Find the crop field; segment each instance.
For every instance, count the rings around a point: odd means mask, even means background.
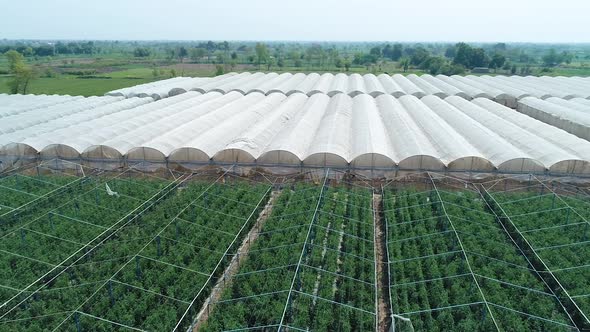
[[[375,329],[375,279],[373,243],[373,213],[371,203],[372,192],[366,188],[333,188],[324,184],[323,186],[297,185],[292,188],[285,188],[273,208],[273,212],[259,232],[257,241],[250,251],[247,258],[221,299],[217,302],[203,330],[208,331],[230,330],[256,326],[260,330],[280,327],[319,331],[366,331]]]
[[[556,295],[540,279],[537,273],[504,230],[479,193],[474,190],[439,190],[433,182],[432,188],[426,191],[406,190],[385,190],[385,212],[387,221],[391,282],[390,287],[393,312],[412,319],[414,328],[427,331],[468,330],[478,330],[529,331],[533,330],[560,331],[576,328]]]
[[[42,165],[0,176],[0,331],[169,331],[383,331],[382,318],[393,315],[396,331],[573,331],[588,325],[590,284],[587,225],[590,217],[590,199],[586,191],[575,186],[538,180],[471,183],[448,177],[414,174],[411,182],[395,181],[376,186],[360,180],[350,181],[337,171],[309,172],[305,176],[269,178],[257,172],[246,178],[231,170],[187,173],[144,173],[132,168],[111,172],[80,168],[58,171]]]
[[[564,188],[554,189],[555,183],[536,182],[512,189],[502,190],[502,183],[490,189],[490,195],[497,204],[498,208],[504,212],[515,229],[530,248],[529,255],[539,260],[545,270],[545,274],[553,274],[565,291],[561,295],[565,301],[573,301],[581,313],[582,319],[587,320],[590,315],[590,270],[589,243],[590,197],[574,188]]]

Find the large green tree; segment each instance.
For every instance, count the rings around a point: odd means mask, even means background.
[[[502,68],[506,61],[506,59],[504,55],[497,53],[495,53],[490,62],[489,67],[494,69],[495,70],[499,68]]]
[[[24,56],[20,53],[14,50],[11,50],[7,52],[6,51],[5,55],[8,61],[10,74],[11,73],[14,77],[7,83],[12,94],[16,94],[20,93],[25,94],[27,93],[29,87],[30,81],[34,79],[35,77],[33,69],[25,63]]]
[[[255,47],[256,56],[257,58],[257,62],[258,66],[260,66],[262,62],[266,62],[268,58],[268,51],[267,46],[263,43],[257,43]]]

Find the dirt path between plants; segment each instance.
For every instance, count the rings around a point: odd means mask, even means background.
[[[373,206],[375,213],[374,228],[376,237],[375,248],[374,247],[377,263],[377,280],[379,293],[378,298],[378,331],[383,332],[389,331],[390,326],[390,314],[391,308],[389,308],[390,301],[389,296],[389,272],[385,233],[385,220],[383,214],[383,209],[382,194],[373,194]]]
[[[204,304],[196,318],[196,323],[192,330],[197,331],[204,325],[214,308],[216,302],[220,300],[224,290],[228,287],[231,287],[231,281],[234,275],[238,272],[240,264],[247,258],[249,250],[258,237],[261,229],[272,212],[274,202],[281,192],[280,190],[273,190],[266,205],[259,215],[258,219],[242,242],[237,252],[237,255],[234,255],[228,267],[225,269],[223,277],[221,277],[215,285],[209,297],[205,300]]]

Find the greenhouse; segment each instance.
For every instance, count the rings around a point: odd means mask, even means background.
[[[564,130],[583,139],[590,140],[590,104],[587,99],[574,98],[570,100],[566,100],[558,98],[550,98],[545,100],[541,100],[536,98],[524,98],[518,102],[517,110],[522,113],[556,127]]]
[[[175,78],[122,89],[100,97],[0,94],[0,331],[106,331],[304,332],[524,331],[590,331],[590,189],[590,80],[579,78],[401,75],[233,73],[211,78]]]
[[[325,167],[344,169],[368,170],[375,176],[382,176],[398,170],[429,170],[433,171],[570,174],[582,175],[590,173],[590,142],[579,137],[579,131],[559,130],[560,126],[543,118],[529,117],[481,96],[470,101],[458,96],[440,97],[431,94],[424,97],[358,94],[354,97],[344,94],[328,95],[319,93],[314,95],[273,93],[267,96],[257,91],[244,95],[235,91],[223,94],[219,92],[200,93],[194,91],[155,101],[151,98],[96,97],[84,98],[71,97],[49,102],[50,97],[32,96],[28,105],[11,96],[0,96],[0,100],[15,101],[4,106],[0,126],[0,167],[6,168],[40,160],[61,159],[108,169],[145,161],[160,167],[192,169],[205,165],[238,165],[267,168],[279,173],[285,170]],[[573,129],[585,126],[583,104],[572,100],[563,102],[578,105],[574,112],[580,116],[567,121]],[[566,108],[552,102],[552,98],[542,100],[529,97],[523,99],[523,105],[529,101],[559,109]]]
[[[397,97],[404,95],[412,95],[419,98],[429,94],[444,98],[450,96],[459,96],[468,100],[480,97],[492,99],[514,109],[518,100],[530,96],[542,99],[556,97],[568,100],[575,98],[590,99],[590,80],[583,78],[575,77],[491,76],[487,75],[481,76],[468,75],[464,77],[456,75],[450,76],[424,74],[420,76],[410,74],[406,76],[399,74],[392,75],[354,74],[349,75],[342,73],[335,74],[329,73],[320,74],[316,73],[307,74],[299,73],[231,73],[211,78],[195,78],[179,77],[109,92],[107,95],[128,97],[147,96],[158,99],[190,91],[228,93],[234,90],[243,94],[258,92],[265,94],[280,93],[288,95],[300,93],[310,96],[317,93],[326,94],[330,96],[341,93],[354,97],[359,94],[368,94],[374,97],[385,94]]]

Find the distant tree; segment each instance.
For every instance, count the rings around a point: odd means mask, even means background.
[[[353,58],[352,63],[356,65],[362,65],[368,67],[373,64],[376,64],[379,59],[375,54],[360,53],[356,53]]]
[[[289,60],[293,61],[294,62],[298,60],[301,60],[301,55],[298,51],[294,50],[293,50],[289,52],[288,52],[287,56]]]
[[[26,57],[30,57],[34,55],[34,53],[32,47],[29,46],[24,49],[23,54]]]
[[[533,58],[531,57],[523,51],[519,54],[518,59],[519,57],[519,62],[524,63],[531,63],[533,60]]]
[[[461,65],[452,64],[447,67],[443,69],[442,74],[450,76],[451,75],[460,75],[465,73],[466,69],[465,67]]]
[[[217,44],[212,41],[208,41],[206,44],[207,55],[208,57],[208,62],[212,61],[210,60],[212,54],[217,48]]]
[[[431,54],[423,47],[418,47],[410,58],[410,61],[412,65],[419,66],[425,62]]]
[[[171,69],[170,72],[170,76],[172,77],[176,77],[177,75],[177,73],[175,69]]]
[[[154,66],[152,71],[152,75],[155,79],[156,78],[160,75],[159,74],[157,67]]]
[[[344,61],[344,63],[345,71],[347,72],[349,71],[351,66],[351,63],[348,59]]]
[[[556,49],[550,49],[549,53],[543,56],[542,59],[544,65],[548,67],[557,66],[560,62],[559,56],[555,50]]]
[[[386,44],[384,48],[382,50],[382,54],[384,58],[391,59],[392,57],[393,48],[392,47],[390,44]]]
[[[376,46],[371,48],[369,54],[375,56],[377,58],[381,58],[382,54],[382,51],[380,47],[378,46]]]
[[[515,75],[517,71],[517,67],[516,65],[512,65],[511,69],[510,70],[512,75]]]
[[[277,66],[280,68],[283,68],[285,64],[283,58],[281,57],[279,57],[277,62]]]
[[[413,56],[416,51],[416,49],[412,47],[405,47],[403,50],[403,56],[408,57],[409,57]]]
[[[474,48],[472,53],[471,55],[470,64],[470,68],[477,67],[485,67],[489,64],[490,60],[485,51],[483,48]]]
[[[40,56],[54,56],[55,54],[55,50],[54,46],[48,45],[42,45],[34,49],[34,51],[35,55]]]
[[[322,60],[325,54],[325,53],[321,45],[317,43],[314,43],[305,50],[305,59],[307,60],[309,67],[312,67],[314,58],[315,59],[317,59],[317,66],[320,67],[322,66]]]
[[[186,48],[184,46],[180,46],[177,50],[177,52],[176,53],[180,62],[183,63],[184,58],[188,56],[188,52]]]
[[[295,67],[299,68],[303,66],[303,61],[300,59],[296,59],[294,62]]]
[[[340,58],[336,58],[335,62],[334,63],[336,68],[342,68],[344,63],[344,61]]]
[[[258,66],[260,66],[262,62],[267,62],[268,60],[268,50],[266,45],[262,43],[257,43],[255,47],[257,62]]]
[[[42,56],[54,56],[55,54],[55,48],[51,45],[42,45],[36,48],[35,49],[35,55]]]
[[[206,54],[207,56],[207,50],[204,48],[198,47],[200,48],[191,48],[189,51],[189,56],[194,62],[198,63],[200,59],[202,59]]]
[[[267,66],[267,70],[270,71],[273,65],[274,66],[276,62],[276,60],[272,55],[270,58],[269,56],[266,62]]]
[[[225,64],[226,60],[224,54],[220,52],[216,54],[216,63],[221,64]]]
[[[166,59],[170,61],[171,61],[176,58],[176,49],[171,48],[167,48],[169,49],[166,49]]]
[[[394,44],[393,47],[392,51],[391,58],[393,61],[398,61],[402,56],[403,52],[403,48],[402,44],[401,44],[397,43],[399,44]]]
[[[50,78],[56,77],[57,75],[55,71],[55,70],[52,69],[52,67],[46,67],[43,74],[43,77]]]
[[[428,70],[429,73],[433,75],[437,75],[441,73],[446,68],[443,68],[447,65],[447,61],[446,58],[438,56],[434,57],[435,56],[431,56],[426,59],[421,65],[422,68]]]
[[[453,59],[455,57],[456,53],[456,47],[454,46],[450,46],[445,50],[445,54],[444,54],[446,58]]]
[[[455,46],[455,55],[453,59],[453,64],[462,65],[467,68],[481,67],[485,67],[489,65],[490,60],[483,48],[473,48],[469,45],[465,43],[457,43]]]
[[[219,65],[216,65],[216,69],[215,74],[216,76],[223,75],[224,73],[224,67],[225,66],[217,64]]]
[[[495,53],[504,53],[507,49],[507,47],[505,43],[498,43],[493,46],[493,51],[494,49]]]
[[[402,58],[400,58],[399,64],[399,68],[402,68],[403,70],[403,72],[407,72],[409,68],[410,63],[410,59],[406,57]]]
[[[10,50],[3,54],[7,58],[9,71],[12,72],[16,71],[17,67],[24,65],[24,58],[22,54],[14,50]]]
[[[231,59],[233,60],[237,60],[238,56],[236,52],[232,52],[231,55]]]
[[[495,69],[495,70],[498,68],[502,68],[504,64],[506,61],[506,59],[504,55],[497,53],[496,52],[492,58],[489,63],[489,67]]]
[[[458,65],[462,65],[465,67],[470,67],[471,65],[471,59],[473,51],[472,47],[469,45],[465,43],[457,43],[454,48],[455,50],[453,61],[453,63]]]
[[[560,59],[559,57],[560,63],[564,63],[569,64],[571,63],[574,57],[574,55],[573,54],[566,51],[563,51],[560,55]]]
[[[151,52],[149,51],[151,50],[146,47],[136,47],[133,53],[135,57],[146,57],[150,56]]]
[[[13,76],[13,78],[7,82],[11,93],[16,94],[20,93],[25,94],[27,93],[29,85],[32,80],[36,78],[36,76],[32,68],[25,63],[24,56],[20,53],[14,50],[11,50],[5,53],[5,57],[7,58],[9,71]]]

